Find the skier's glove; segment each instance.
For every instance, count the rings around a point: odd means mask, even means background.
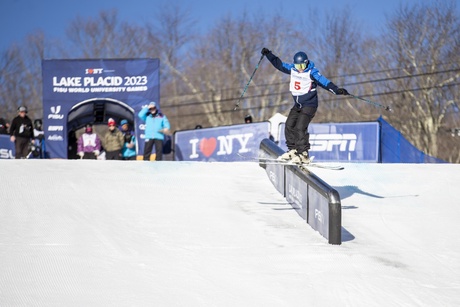
[[[99,150],[94,150],[93,153],[97,156],[99,156],[100,152]]]
[[[349,95],[348,91],[344,88],[338,88],[337,91],[337,93],[335,94],[340,95]]]
[[[261,51],[261,54],[266,56],[266,55],[270,53],[270,50],[264,47]]]

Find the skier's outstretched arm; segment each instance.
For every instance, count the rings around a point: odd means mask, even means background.
[[[291,74],[291,69],[287,63],[284,63],[275,55],[268,49],[264,47],[261,52],[262,55],[265,55],[272,65],[277,69],[282,72],[287,74]]]

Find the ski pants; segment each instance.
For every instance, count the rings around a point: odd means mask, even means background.
[[[314,117],[316,113],[317,109],[316,107],[310,107],[306,106],[301,108],[294,106],[290,111],[285,124],[285,132],[286,144],[289,150],[296,149],[297,153],[307,152],[310,148],[308,128],[309,124]]]
[[[18,136],[15,140],[15,159],[27,158],[27,157],[29,153],[29,146],[30,140],[31,139]]]
[[[145,161],[149,161],[151,153],[152,153],[153,145],[155,145],[155,150],[156,156],[155,160],[158,161],[162,160],[163,152],[163,140],[155,139],[149,139],[149,140],[145,142],[143,160]]]
[[[120,150],[110,151],[106,151],[106,160],[120,160],[121,158],[121,148]]]

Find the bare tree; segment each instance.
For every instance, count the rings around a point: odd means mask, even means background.
[[[159,40],[151,34],[145,26],[139,26],[127,24],[120,21],[116,10],[111,10],[107,11],[101,11],[97,17],[78,17],[72,21],[66,31],[68,40],[70,43],[70,50],[62,52],[64,57],[92,58],[125,58],[148,57],[153,53],[158,56],[159,50]]]
[[[44,36],[42,32],[38,32],[27,37],[23,46],[13,45],[4,52],[0,60],[0,103],[3,115],[10,120],[16,115],[17,109],[20,105],[28,107],[30,118],[38,118],[42,116],[42,91],[41,68],[41,61],[43,57],[44,49]]]
[[[181,71],[176,73],[176,77],[186,88],[190,94],[182,100],[183,106],[178,112],[194,117],[193,122],[204,121],[212,126],[225,125],[237,123],[243,123],[243,118],[246,113],[251,113],[256,120],[267,120],[280,106],[284,93],[281,89],[281,74],[274,73],[272,66],[264,63],[260,66],[241,102],[239,111],[234,112],[233,108],[250,78],[261,56],[260,52],[264,45],[282,54],[285,50],[283,43],[289,44],[290,38],[295,39],[289,23],[279,16],[269,20],[262,17],[250,18],[247,14],[243,14],[236,19],[231,16],[224,18],[213,27],[210,32],[195,41],[195,45],[189,59],[189,64]],[[283,34],[287,39],[282,41]],[[285,93],[288,88],[284,86]]]
[[[361,73],[369,68],[363,65],[364,53],[366,52],[364,35],[362,31],[362,27],[353,15],[351,10],[345,7],[327,11],[319,23],[315,25],[315,31],[307,31],[314,43],[314,48],[309,52],[309,56],[321,73],[340,87],[343,86],[352,92],[356,92],[356,88],[361,86],[348,86],[351,84],[359,84],[363,77]],[[362,120],[365,112],[360,104],[356,104],[352,99],[348,98],[334,96],[322,91],[320,93],[320,106],[318,112],[317,120],[326,122],[335,121],[351,121]]]
[[[449,151],[453,144],[451,139],[445,139],[446,134],[443,125],[447,114],[454,112],[458,113],[458,108],[454,105],[459,98],[460,56],[460,20],[453,2],[438,1],[428,5],[416,4],[412,6],[400,7],[393,16],[389,19],[387,32],[381,40],[388,53],[379,55],[379,63],[382,69],[388,69],[389,64],[400,69],[398,75],[393,72],[387,72],[388,81],[385,83],[389,91],[393,92],[391,98],[398,115],[391,118],[391,122],[420,149],[433,156],[449,159],[444,153]]]

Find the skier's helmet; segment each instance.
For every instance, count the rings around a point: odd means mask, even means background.
[[[302,70],[302,71],[306,69],[308,62],[308,58],[306,53],[301,51],[298,51],[294,56],[294,65],[297,70]]]

